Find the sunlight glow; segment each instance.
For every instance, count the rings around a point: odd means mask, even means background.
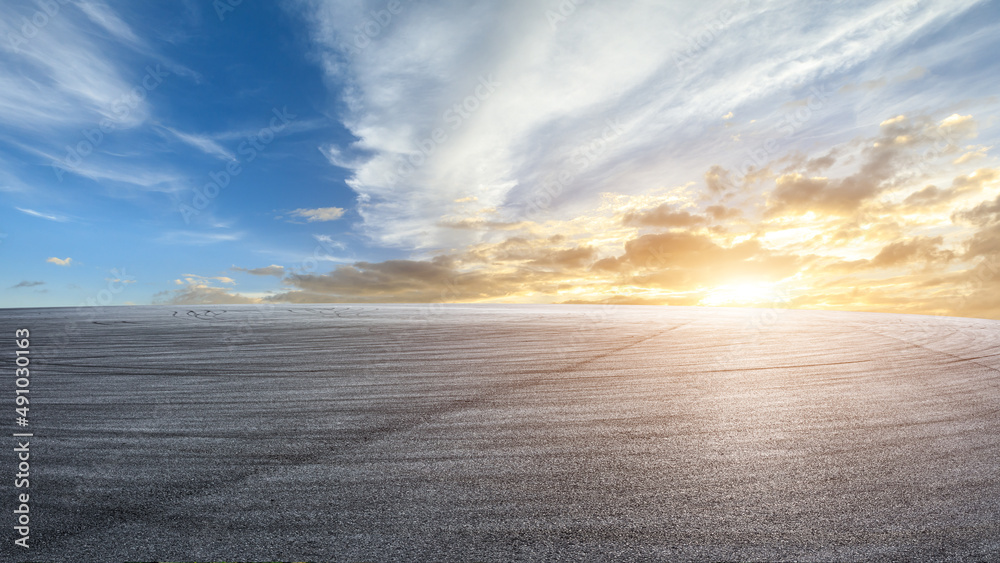
[[[714,288],[700,301],[701,305],[711,306],[736,305],[758,305],[779,302],[785,300],[782,293],[775,283],[761,282],[725,285]]]

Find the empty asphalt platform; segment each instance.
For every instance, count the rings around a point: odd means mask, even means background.
[[[2,561],[328,561],[999,560],[1000,549],[1000,321],[864,313],[671,307],[488,305],[276,305],[0,310],[0,356],[5,374],[5,454],[0,455],[8,538],[0,551]],[[30,407],[26,426],[15,426],[17,329],[30,329]],[[30,488],[15,488],[17,433],[30,433]],[[16,547],[17,493],[30,493],[30,549]]]

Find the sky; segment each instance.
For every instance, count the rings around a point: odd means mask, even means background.
[[[970,0],[797,2],[592,0],[150,1],[6,0],[0,21],[0,307],[173,304],[380,302],[582,303],[780,307],[1000,318],[1000,182],[998,100],[1000,77],[1000,3]]]

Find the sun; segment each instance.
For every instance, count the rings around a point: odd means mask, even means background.
[[[748,283],[730,284],[717,287],[709,291],[707,295],[700,301],[700,305],[713,306],[731,305],[735,306],[744,305],[757,305],[784,301],[783,294],[774,283],[760,282]]]

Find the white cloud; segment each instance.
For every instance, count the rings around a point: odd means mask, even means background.
[[[6,6],[0,18],[0,37],[4,38],[0,60],[0,81],[4,86],[0,91],[0,123],[23,130],[89,126],[93,128],[104,118],[114,120],[118,127],[131,127],[143,121],[150,111],[146,100],[132,100],[132,107],[120,105],[124,97],[134,86],[121,73],[116,62],[93,35],[85,19],[79,18],[76,5],[57,2],[59,12],[42,20],[45,24],[28,37],[24,34],[23,21],[31,19],[38,9],[36,3],[16,3]],[[106,29],[115,29],[117,34],[128,34],[127,27],[104,5],[92,4],[80,7],[91,19],[103,21]]]
[[[73,260],[69,257],[62,259],[55,257],[51,257],[46,260],[46,262],[54,264],[60,266],[70,266]]]
[[[204,245],[241,240],[245,234],[240,232],[234,233],[221,233],[189,231],[169,231],[158,238],[159,242],[167,243],[191,245]]]
[[[292,211],[291,215],[304,218],[309,222],[326,221],[333,221],[342,217],[346,211],[342,208],[332,207],[327,208],[305,209],[297,209]]]
[[[332,165],[343,168],[352,169],[360,166],[361,162],[355,159],[350,159],[345,157],[340,149],[331,145],[320,147],[320,151]]]
[[[137,46],[141,46],[142,42],[134,33],[128,25],[123,21],[103,2],[87,1],[76,4],[94,23],[99,25],[118,39],[123,42]]]
[[[181,141],[209,155],[223,160],[234,161],[238,160],[234,154],[220,145],[210,137],[199,135],[184,133],[169,127],[163,127]]]
[[[183,279],[189,284],[210,283],[213,281],[231,285],[235,285],[236,283],[234,279],[224,276],[202,276],[194,274],[182,274]]]
[[[182,274],[183,279],[174,279],[174,285],[182,287],[172,291],[168,290],[157,293],[153,299],[153,303],[180,304],[227,304],[256,303],[260,301],[260,297],[254,297],[234,292],[234,288],[217,287],[216,282],[235,287],[236,281],[226,276],[202,276],[194,274]]]
[[[335,240],[328,235],[313,235],[314,239],[318,241],[323,247],[330,248],[336,248],[342,250],[346,250],[347,246],[343,243]]]
[[[42,213],[34,210],[25,208],[15,207],[20,212],[36,217],[41,218],[52,221],[59,222],[67,222],[68,220],[66,217],[62,216]]]
[[[811,6],[789,1],[765,5],[743,1],[662,4],[642,1],[587,1],[564,20],[551,25],[541,4],[526,0],[504,3],[472,2],[403,3],[401,11],[365,37],[363,29],[383,3],[373,1],[352,5],[304,0],[330,80],[345,87],[346,125],[360,140],[353,145],[321,149],[333,165],[349,168],[367,233],[383,244],[421,248],[452,246],[483,234],[439,227],[444,215],[452,222],[480,219],[483,208],[496,210],[492,219],[514,221],[564,171],[569,178],[558,187],[551,211],[570,216],[580,207],[592,207],[601,191],[643,191],[664,185],[679,185],[698,177],[706,166],[689,157],[699,149],[695,141],[715,142],[702,131],[719,117],[775,97],[777,108],[807,85],[840,76],[976,3],[933,1],[903,6],[890,0],[848,9],[825,8],[821,19]],[[453,205],[472,193],[483,207]],[[812,27],[807,35],[799,29],[806,20]]]

